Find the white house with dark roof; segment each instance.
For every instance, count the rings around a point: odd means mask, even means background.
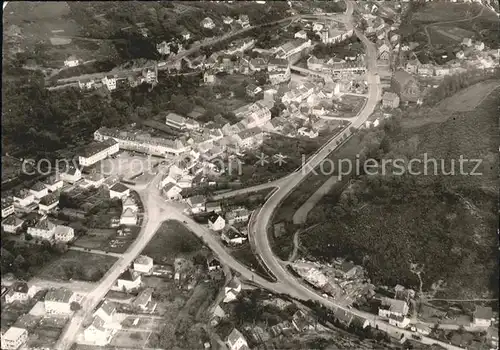
[[[28,301],[35,295],[36,289],[32,287],[29,287],[27,283],[20,281],[16,281],[10,286],[8,291],[5,296],[5,302],[8,304],[14,302],[21,302],[23,303]]]
[[[51,193],[49,194],[48,194],[42,198],[41,199],[39,203],[39,212],[42,214],[47,213],[51,211],[57,207],[59,203],[59,199],[57,195]]]
[[[64,181],[72,184],[78,181],[82,178],[82,174],[79,168],[71,167],[64,172],[60,174],[60,178]]]
[[[26,329],[18,327],[11,327],[1,336],[1,348],[5,350],[15,350],[19,348],[24,344],[25,344],[28,339],[28,332]]]
[[[107,300],[104,300],[94,313],[94,316],[100,317],[105,323],[112,323],[113,321],[113,316],[115,315],[116,311],[116,306],[114,303]]]
[[[78,156],[78,161],[81,166],[90,166],[118,152],[119,152],[119,143],[112,139],[109,139],[102,142],[96,142],[92,143],[85,148]]]
[[[245,338],[241,333],[241,332],[234,328],[230,334],[228,336],[226,342],[227,346],[228,344],[229,350],[249,350],[248,344]]]
[[[169,113],[165,118],[165,124],[175,129],[180,130],[191,130],[196,129],[200,127],[199,123],[197,121],[178,115],[180,114],[173,113]]]
[[[37,182],[31,187],[29,191],[33,194],[36,199],[40,199],[48,194],[48,190],[41,182]]]
[[[105,326],[106,322],[99,316],[95,316],[92,323],[84,330],[84,337],[86,342],[91,343],[97,346],[106,346],[110,342],[115,330],[106,328]]]
[[[182,188],[178,186],[173,182],[168,182],[163,186],[162,190],[167,199],[172,200],[178,200],[182,198],[181,194],[182,190]]]
[[[142,291],[139,294],[133,302],[133,305],[143,311],[149,310],[149,312],[153,313],[157,305],[151,305],[152,303],[152,296],[154,289],[152,288],[147,288]]]
[[[116,90],[117,86],[117,76],[115,75],[106,75],[102,80],[102,82],[107,88],[110,91]]]
[[[75,299],[75,295],[72,291],[66,288],[62,287],[57,289],[52,289],[47,292],[44,302],[45,310],[47,314],[68,314],[72,313],[70,305]]]
[[[213,271],[221,269],[222,267],[220,262],[216,257],[212,256],[207,259],[207,265],[208,271]]]
[[[111,187],[110,190],[109,195],[110,193],[110,198],[116,198],[121,199],[130,195],[130,190],[128,187],[121,183],[117,183]]]
[[[46,218],[43,218],[39,221],[33,226],[28,228],[27,233],[33,237],[35,239],[40,239],[44,240],[51,241],[55,238],[54,237],[56,226],[50,221],[45,217]]]
[[[133,265],[133,269],[138,272],[146,274],[152,273],[151,272],[153,268],[153,260],[151,257],[144,255],[140,255],[134,260]]]
[[[123,273],[122,273],[118,279],[117,280],[117,287],[119,290],[123,290],[128,291],[133,290],[139,288],[142,282],[141,275],[136,273],[135,272],[128,269]]]
[[[221,237],[222,241],[226,242],[229,245],[237,245],[241,244],[248,239],[247,238],[247,237],[235,229],[233,228],[228,228],[222,232]]]
[[[205,197],[201,195],[197,195],[197,196],[190,197],[186,199],[187,204],[191,207],[191,212],[195,214],[198,213],[207,211],[205,205],[206,201]]]
[[[224,228],[226,223],[223,217],[217,214],[215,214],[210,216],[208,221],[208,225],[210,229],[216,231],[220,231]]]
[[[49,192],[54,192],[62,188],[64,184],[62,178],[61,180],[58,176],[52,175],[53,176],[49,176],[44,182],[45,188],[46,186]]]
[[[405,301],[388,298],[383,298],[381,306],[379,308],[379,316],[384,317],[388,317],[392,315],[395,316],[406,316],[409,310],[408,304]]]
[[[3,220],[1,224],[4,231],[12,234],[17,232],[21,229],[24,222],[24,221],[13,215],[12,215]]]
[[[473,326],[478,327],[484,327],[486,328],[491,326],[493,317],[493,312],[491,307],[488,307],[476,306],[476,309],[473,315]]]
[[[248,222],[251,213],[248,209],[240,207],[241,208],[236,208],[226,214],[226,219],[228,223],[228,224],[232,225],[236,223]]]

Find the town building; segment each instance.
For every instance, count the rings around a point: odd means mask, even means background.
[[[233,139],[237,142],[240,147],[245,149],[254,148],[260,146],[263,142],[264,138],[264,134],[263,130],[259,127],[253,127],[253,128],[241,131],[241,132],[233,136]]]
[[[358,270],[358,265],[357,267],[354,263],[347,261],[343,261],[338,268],[338,271],[341,277],[345,279],[349,279],[353,278],[356,274]]]
[[[84,335],[85,341],[93,344],[97,346],[106,346],[110,342],[114,332],[110,329],[105,329],[105,321],[99,316],[95,316],[92,323],[84,330]]]
[[[122,212],[120,219],[120,225],[123,225],[127,226],[132,225],[136,225],[137,223],[137,214],[132,209],[128,208]]]
[[[45,196],[40,200],[39,205],[39,211],[41,214],[45,214],[51,211],[57,207],[59,203],[59,199],[57,195],[50,193]]]
[[[379,316],[383,317],[396,316],[406,316],[409,310],[408,304],[404,300],[399,300],[383,297],[381,305],[379,308]]]
[[[390,92],[385,92],[382,97],[382,106],[388,108],[397,108],[399,105],[400,100],[398,95],[396,93]]]
[[[240,281],[237,277],[233,277],[233,279],[225,286],[224,291],[225,298],[224,298],[223,302],[226,303],[236,300],[237,296],[241,291],[242,286]]]
[[[140,255],[134,260],[133,265],[133,269],[138,272],[146,274],[150,274],[153,268],[153,260],[151,257],[144,255]]]
[[[306,127],[302,127],[297,130],[298,135],[310,138],[315,138],[319,136],[318,132],[309,128]]]
[[[136,202],[131,198],[133,197],[126,197],[123,201],[122,206],[122,210],[130,209],[135,212],[138,211],[138,206]]]
[[[294,38],[301,39],[302,39],[306,40],[307,38],[307,32],[305,30],[301,30],[299,31],[294,34]]]
[[[69,67],[75,67],[79,65],[80,63],[80,62],[76,57],[72,55],[73,56],[68,57],[64,62],[64,66]]]
[[[243,28],[249,28],[250,26],[249,20],[249,16],[244,14],[240,14],[236,22],[240,24]]]
[[[94,316],[100,317],[105,323],[112,323],[113,321],[113,316],[115,315],[116,311],[116,306],[114,303],[107,300],[104,300],[94,313]]]
[[[110,197],[111,199],[116,198],[121,199],[130,195],[130,190],[128,187],[121,183],[117,183],[111,187],[109,191]]]
[[[229,25],[233,23],[234,19],[228,16],[224,16],[223,19],[223,23]]]
[[[117,86],[117,77],[114,75],[106,75],[102,80],[102,82],[110,92],[116,90]]]
[[[211,212],[218,213],[222,212],[222,207],[220,202],[207,202],[206,205],[206,212],[209,213]]]
[[[391,84],[391,89],[399,95],[401,102],[417,102],[420,97],[420,90],[419,85],[416,79],[410,74],[403,70],[399,70],[393,73]]]
[[[193,214],[201,213],[206,211],[206,207],[205,206],[206,200],[204,196],[198,195],[197,196],[189,197],[186,201],[187,203],[190,207]]]
[[[388,317],[389,324],[395,326],[399,328],[403,328],[404,329],[408,327],[410,323],[410,319],[404,316],[390,315]]]
[[[254,97],[261,92],[262,92],[262,88],[253,84],[249,84],[246,88],[246,94],[251,97]]]
[[[45,297],[44,304],[46,313],[50,315],[53,314],[71,314],[71,303],[75,300],[75,296],[73,292],[66,288],[62,287],[57,289],[52,289],[48,291]]]
[[[366,72],[366,68],[361,61],[346,62],[346,61],[342,59],[332,58],[328,60],[323,59],[319,59],[311,55],[307,61],[307,67],[309,70],[332,74],[336,75],[353,73],[354,74],[363,74]]]
[[[119,148],[121,149],[139,152],[164,157],[168,155],[178,155],[188,150],[188,148],[179,140],[170,140],[156,137],[152,137],[146,133],[137,133],[123,132],[115,129],[101,128],[94,133],[94,140],[101,141],[111,138],[115,140],[119,143]]]
[[[236,223],[243,223],[248,221],[250,216],[250,211],[245,208],[236,208],[226,214],[226,220],[229,225],[232,225]]]
[[[35,292],[35,288],[30,288],[26,282],[16,281],[10,287],[8,291],[5,295],[5,302],[8,304],[15,302],[19,302],[23,303],[29,301],[33,296]]]
[[[220,231],[224,228],[226,223],[225,222],[224,218],[222,216],[215,214],[210,216],[208,221],[208,225],[210,229],[216,231]]]
[[[1,336],[1,348],[5,350],[16,350],[26,343],[28,336],[28,332],[26,329],[18,327],[11,327]]]
[[[285,59],[289,60],[295,55],[299,54],[303,51],[311,47],[311,40],[296,39],[286,43],[279,47],[276,53],[276,58]]]
[[[4,218],[8,217],[10,215],[15,213],[14,201],[13,198],[9,198],[2,198],[1,201],[1,206],[2,210],[1,213],[1,217]]]
[[[54,192],[62,188],[64,184],[63,180],[59,178],[59,177],[55,175],[52,175],[45,179],[44,184],[47,188],[49,192]]]
[[[308,316],[301,310],[297,310],[292,317],[292,324],[294,327],[298,332],[302,332],[315,329],[315,325],[311,323]]]
[[[172,182],[168,182],[168,183],[164,185],[162,191],[166,198],[170,200],[178,200],[182,198],[181,194],[182,190],[182,188],[178,186],[174,183]]]
[[[102,142],[95,142],[86,147],[84,151],[78,157],[78,161],[81,166],[90,166],[118,152],[119,150],[119,143],[112,139],[109,139]]]
[[[1,224],[4,231],[5,232],[13,234],[17,233],[22,227],[24,221],[20,219],[14,215],[10,216],[9,216],[3,220]]]
[[[140,310],[144,312],[145,311],[149,309],[150,312],[154,312],[156,305],[151,306],[152,300],[153,288],[146,288],[140,292],[136,298],[133,302],[133,305]]]
[[[17,204],[22,207],[26,207],[33,203],[35,199],[34,195],[29,191],[25,189],[21,189],[17,194],[13,196],[13,202]]]
[[[323,44],[328,44],[341,42],[341,41],[345,40],[353,35],[353,30],[348,30],[344,28],[323,28],[319,33],[319,35]]]
[[[209,29],[213,29],[215,28],[215,24],[213,20],[209,17],[207,17],[203,19],[200,24],[203,28]]]
[[[207,259],[207,267],[209,272],[221,269],[222,267],[220,261],[216,258],[212,256]]]
[[[171,53],[171,49],[170,48],[171,44],[170,42],[168,43],[165,41],[160,42],[162,43],[156,44],[156,48],[159,54],[164,55],[168,55]]]
[[[30,189],[29,191],[33,194],[36,199],[40,199],[48,194],[48,189],[40,182],[36,182]]]
[[[476,309],[473,315],[473,325],[476,327],[490,327],[492,323],[493,315],[492,309],[493,308],[489,307],[476,306]]]
[[[44,240],[51,241],[54,239],[55,229],[55,225],[51,222],[45,217],[44,217],[33,226],[28,228],[27,233],[33,237],[35,239],[39,239]]]
[[[249,350],[248,344],[245,338],[241,333],[241,332],[234,328],[230,334],[228,336],[226,343],[228,346],[229,350]]]
[[[78,181],[82,178],[82,174],[80,169],[73,167],[68,167],[70,168],[60,174],[60,178],[64,181],[72,184]]]
[[[96,84],[95,80],[90,78],[86,78],[78,81],[78,85],[81,90],[88,90],[92,89],[95,85]]]
[[[225,242],[226,244],[231,245],[237,245],[241,244],[248,239],[247,238],[247,237],[235,229],[231,228],[224,230],[221,235],[221,240]]]
[[[66,243],[74,239],[74,230],[72,227],[61,225],[56,225],[56,227],[54,233],[54,238],[56,242],[62,242]]]
[[[198,129],[200,126],[198,122],[181,116],[175,113],[170,113],[166,116],[165,123],[165,124],[175,129],[180,130],[191,130]]]
[[[123,272],[117,280],[117,286],[119,290],[129,291],[132,290],[139,288],[142,282],[141,275],[127,269],[125,272]]]

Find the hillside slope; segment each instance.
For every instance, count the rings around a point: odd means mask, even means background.
[[[419,264],[422,268],[423,289],[429,291],[433,284],[441,280],[444,287],[438,294],[456,297],[483,297],[497,294],[498,286],[497,248],[498,172],[498,154],[499,136],[497,107],[500,103],[500,89],[496,89],[472,111],[465,112],[439,111],[435,109],[418,111],[422,116],[436,114],[438,122],[412,127],[405,127],[405,120],[382,141],[378,157],[384,159],[424,159],[424,155],[438,160],[437,175],[434,175],[432,162],[428,167],[428,175],[394,175],[388,167],[385,175],[361,176],[342,193],[340,200],[336,201],[334,193],[328,196],[310,213],[309,222],[325,222],[300,239],[311,256],[327,260],[337,256],[345,256],[366,267],[373,282],[391,285],[398,283],[419,289],[419,278],[412,272],[411,264]],[[461,156],[465,159],[481,159],[481,165],[474,171],[482,175],[461,175],[459,160]],[[475,162],[463,165],[463,173],[470,173],[475,166]],[[454,169],[454,175],[443,175],[443,170],[448,174]],[[423,165],[414,169],[424,170]],[[416,125],[410,121],[407,125]]]

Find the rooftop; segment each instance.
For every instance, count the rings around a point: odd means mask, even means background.
[[[241,139],[245,139],[249,138],[262,134],[262,129],[258,127],[255,127],[253,128],[241,131],[238,135]]]
[[[72,291],[63,287],[56,289],[52,289],[48,291],[45,297],[45,302],[49,301],[56,302],[64,303],[68,303],[73,295]]]
[[[128,187],[121,183],[117,183],[111,187],[110,190],[115,192],[122,193],[126,192],[128,189]]]
[[[121,280],[131,281],[135,281],[137,278],[137,276],[133,276],[135,275],[128,269],[126,271],[122,273],[118,279]]]
[[[20,219],[14,215],[11,215],[2,221],[2,224],[5,225],[17,226],[21,225],[24,221]]]
[[[23,333],[27,332],[27,330],[23,328],[15,327],[11,327],[3,334],[2,338],[12,340],[16,340],[20,337],[21,337]]]
[[[71,227],[62,225],[57,225],[55,230],[55,234],[58,235],[66,236],[67,234],[71,234],[73,233],[73,229]]]
[[[146,306],[147,304],[150,300],[152,296],[153,292],[153,288],[147,288],[142,291],[139,294],[134,301],[134,305],[141,306]]]
[[[147,265],[152,263],[153,261],[154,260],[150,257],[145,255],[140,255],[135,259],[134,263],[139,264]]]
[[[490,320],[493,316],[492,308],[491,307],[487,307],[477,306],[475,311],[474,314],[474,318],[481,319]]]
[[[81,156],[86,157],[90,157],[112,146],[117,143],[114,139],[108,139],[102,142],[94,142],[85,147],[86,148],[82,151]]]
[[[25,294],[28,293],[29,289],[29,287],[26,282],[19,281],[15,281],[9,289],[17,293],[21,293]]]
[[[101,305],[100,308],[101,309],[108,315],[112,315],[116,310],[116,307],[114,303],[107,300],[104,300]]]
[[[46,189],[46,187],[40,182],[36,182],[31,188],[31,190],[39,192],[40,191],[42,191]]]
[[[46,218],[44,218],[36,223],[34,227],[37,229],[39,229],[49,231],[55,228],[55,225]]]
[[[59,201],[59,199],[56,195],[51,193],[41,198],[43,199],[40,200],[40,204],[48,206]]]
[[[221,216],[216,214],[215,215],[211,215],[209,218],[209,220],[212,224],[216,222]]]

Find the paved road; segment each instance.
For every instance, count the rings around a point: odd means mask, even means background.
[[[328,178],[323,185],[319,187],[293,215],[293,224],[303,224],[306,222],[308,214],[323,197],[324,195],[328,193],[331,189],[338,181],[338,176],[333,176]]]
[[[286,177],[284,177],[279,179],[266,183],[245,188],[233,190],[215,195],[211,197],[211,200],[219,200],[245,194],[256,192],[267,189],[278,187],[281,183],[285,181]]]

